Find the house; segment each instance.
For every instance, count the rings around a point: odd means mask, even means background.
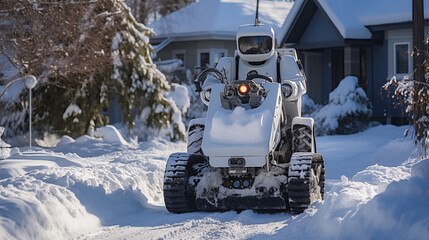
[[[156,53],[155,60],[178,59],[182,59],[184,69],[191,69],[194,73],[200,71],[195,69],[198,67],[213,66],[219,58],[226,56],[233,56],[234,52],[236,48],[235,37],[236,32],[239,26],[245,24],[251,24],[255,22],[256,0],[200,0],[168,15],[149,25],[150,27],[154,29],[157,35],[151,38],[151,42],[154,46]],[[293,6],[293,2],[284,2],[260,1],[259,6],[259,19],[262,24],[267,24],[272,26],[275,32],[279,31],[288,13]]]
[[[317,103],[326,103],[330,92],[336,87],[341,79],[349,75],[357,76],[361,85],[374,105],[374,119],[385,122],[401,123],[403,115],[402,105],[394,109],[395,101],[380,93],[383,85],[394,76],[399,79],[413,72],[412,58],[409,53],[412,49],[412,31],[411,27],[412,13],[412,1],[399,0],[296,0],[280,31],[284,33],[280,42],[281,47],[293,47],[297,50],[302,61],[308,78],[308,93]],[[424,0],[426,20],[429,16],[429,0]],[[425,27],[425,34],[427,37],[429,28]],[[425,26],[429,24],[429,21],[425,20]]]

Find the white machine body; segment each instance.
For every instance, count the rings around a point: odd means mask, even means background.
[[[260,133],[257,140],[251,140],[251,134],[242,132],[243,128],[228,127],[223,133],[216,134],[215,131],[222,131],[218,125],[223,121],[223,128],[227,122],[234,127],[234,110],[223,109],[221,101],[221,94],[225,86],[217,79],[208,76],[202,87],[201,98],[208,107],[208,112],[206,120],[202,148],[204,155],[208,156],[211,167],[230,167],[228,163],[230,158],[239,157],[245,159],[245,167],[261,167],[267,164],[269,154],[275,149],[280,140],[281,123],[288,129],[292,128],[293,119],[300,124],[310,122],[297,120],[301,118],[301,96],[306,93],[306,80],[303,71],[299,66],[295,49],[275,49],[274,32],[271,27],[263,25],[245,25],[240,27],[237,33],[237,49],[234,57],[222,57],[215,67],[224,74],[227,82],[231,83],[236,80],[248,80],[252,74],[264,76],[251,79],[255,82],[261,84],[268,94],[259,107],[245,110],[245,114],[251,119],[259,119],[258,124],[253,124],[253,131]],[[251,41],[259,41],[259,45]],[[268,77],[272,82],[267,81]]]
[[[240,157],[244,158],[246,164],[242,167],[263,167],[267,162],[267,157],[271,150],[274,149],[280,140],[280,122],[282,119],[282,102],[280,84],[276,83],[263,83],[264,90],[269,91],[267,96],[263,103],[257,108],[246,110],[238,108],[234,110],[227,110],[222,107],[221,98],[221,93],[224,89],[224,84],[217,84],[213,86],[212,93],[208,110],[203,138],[202,147],[204,154],[209,157],[210,165],[214,167],[229,167],[228,160],[232,157]]]

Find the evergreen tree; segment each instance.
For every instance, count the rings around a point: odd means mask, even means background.
[[[13,52],[13,60],[22,74],[35,74],[40,81],[33,93],[34,125],[41,131],[52,131],[71,135],[75,137],[85,133],[88,129],[109,123],[107,117],[100,114],[113,99],[117,99],[123,110],[122,117],[124,125],[133,129],[135,118],[144,107],[144,121],[139,117],[141,132],[159,133],[164,131],[173,140],[184,139],[184,127],[175,103],[165,98],[164,94],[170,87],[163,74],[157,70],[150,57],[152,50],[148,37],[153,34],[152,30],[137,22],[123,0],[75,1],[57,2],[53,5],[48,1],[8,1],[4,6],[12,26],[12,36],[18,42]],[[9,136],[27,131],[28,120],[28,92],[24,89],[18,101],[9,103],[0,122],[8,131]]]

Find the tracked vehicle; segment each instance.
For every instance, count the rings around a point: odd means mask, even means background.
[[[188,144],[187,153],[174,153],[168,158],[164,178],[164,198],[167,210],[174,213],[197,211],[240,210],[250,209],[271,210],[289,210],[294,213],[302,213],[314,201],[323,200],[324,194],[325,171],[323,155],[316,153],[315,128],[313,119],[301,117],[301,97],[306,91],[306,78],[300,62],[294,49],[274,49],[274,32],[271,27],[257,23],[253,25],[245,25],[240,27],[236,35],[237,49],[234,57],[225,57],[220,59],[215,68],[209,68],[201,72],[195,80],[196,90],[200,93],[201,99],[208,107],[207,117],[192,120],[188,129]]]

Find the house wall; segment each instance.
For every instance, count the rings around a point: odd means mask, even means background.
[[[201,40],[199,41],[193,41],[173,42],[157,53],[157,59],[165,60],[174,58],[174,54],[181,52],[185,53],[185,61],[184,66],[186,69],[190,69],[194,74],[200,71],[195,69],[199,64],[199,56],[201,52],[210,52],[210,65],[215,63],[215,53],[225,52],[227,54],[224,56],[233,56],[236,48],[236,43],[232,40]]]
[[[394,109],[390,99],[387,98],[387,93],[382,91],[382,87],[386,82],[386,76],[388,73],[388,63],[387,58],[388,44],[386,40],[384,40],[382,45],[376,45],[371,47],[370,61],[368,65],[372,68],[370,74],[372,81],[369,81],[371,89],[369,92],[368,97],[372,100],[373,106],[373,117],[378,120],[384,121],[387,116],[388,115],[393,113]]]
[[[316,43],[336,41],[339,40],[339,39],[335,31],[322,12],[318,9],[315,13],[300,40],[300,43]]]
[[[413,60],[411,54],[409,54],[408,61],[409,61],[408,74],[395,74],[395,45],[407,43],[409,46],[409,51],[412,51],[412,28],[407,29],[400,29],[386,30],[384,33],[385,40],[383,46],[378,48],[374,47],[374,76],[374,90],[381,89],[382,86],[394,76],[398,79],[400,79],[411,74],[413,70]],[[382,119],[386,117],[386,121],[398,124],[405,123],[402,117],[406,117],[405,110],[406,106],[400,103],[395,99],[387,98],[387,92],[383,90],[379,98],[374,98],[374,117]],[[425,27],[425,40],[429,35],[429,27]],[[391,89],[390,95],[393,95],[393,89]],[[380,116],[380,112],[384,114],[384,116]],[[381,69],[387,69],[384,71]]]
[[[412,30],[410,27],[409,29],[405,29],[389,30],[385,31],[385,39],[387,40],[388,54],[388,73],[386,76],[386,80],[390,80],[394,75],[398,78],[403,78],[406,74],[401,75],[395,74],[394,70],[394,63],[395,59],[394,48],[395,44],[402,43],[408,43],[409,45],[409,51],[412,51]],[[409,67],[409,73],[411,73],[413,68],[413,62],[411,55],[409,57],[410,64]],[[425,27],[425,40],[429,35],[429,27]]]
[[[332,25],[321,11],[317,9],[296,45],[294,46],[300,54],[301,61],[304,63],[304,69],[306,73],[308,81],[307,87],[308,89],[307,93],[316,103],[323,104],[328,102],[329,94],[332,90],[333,86],[333,76],[332,72],[333,64],[333,56],[332,51],[336,49],[331,43],[339,43],[340,39],[337,33],[333,28]]]
[[[387,64],[388,70],[388,74],[385,76],[386,80],[390,80],[395,75],[394,72],[394,48],[395,44],[400,43],[408,43],[409,45],[409,51],[411,51],[412,41],[412,30],[410,29],[402,29],[398,30],[391,30],[385,31],[385,39],[387,40],[388,56],[387,54],[388,66]],[[409,68],[409,72],[413,71],[412,70],[412,59],[410,54],[409,61],[410,61]],[[403,75],[398,75],[395,77],[400,78],[401,78],[405,76],[405,74]]]

